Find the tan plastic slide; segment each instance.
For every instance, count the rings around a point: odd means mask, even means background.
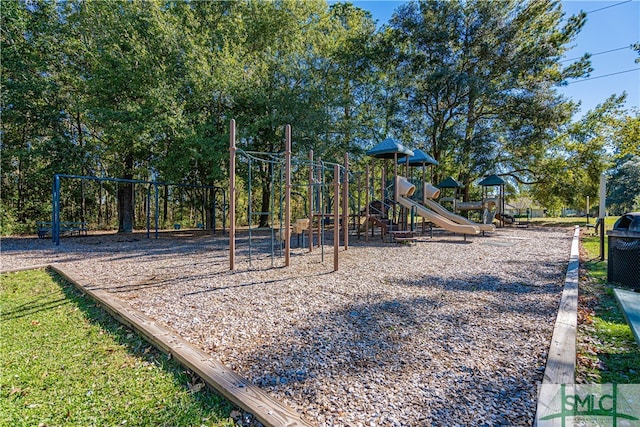
[[[481,231],[477,225],[458,224],[412,200],[402,196],[398,196],[398,202],[409,209],[415,208],[417,214],[432,222],[438,226],[455,233],[472,235],[479,234]]]
[[[482,224],[476,223],[470,220],[459,215],[453,213],[448,210],[442,206],[438,203],[434,201],[426,199],[423,202],[425,206],[439,214],[454,222],[459,224],[474,225],[478,227],[481,231],[485,231],[494,232],[496,227],[492,224]]]

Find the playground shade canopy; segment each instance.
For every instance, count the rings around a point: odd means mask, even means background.
[[[380,143],[369,150],[365,153],[369,156],[380,158],[393,159],[397,155],[398,158],[414,155],[414,151],[406,147],[392,138],[387,138]]]
[[[432,165],[438,165],[439,163],[433,158],[420,149],[413,149],[413,156],[409,157],[409,166],[421,166],[429,164]],[[400,164],[406,164],[406,158],[397,162]]]
[[[462,186],[455,180],[451,177],[448,177],[443,181],[436,185],[436,187],[441,188],[458,188]]]
[[[501,178],[494,174],[493,174],[486,177],[481,181],[479,183],[480,186],[491,186],[504,185],[505,181]]]

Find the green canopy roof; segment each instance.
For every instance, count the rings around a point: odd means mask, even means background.
[[[436,185],[436,187],[441,188],[457,188],[462,187],[460,184],[451,177],[448,177],[448,178]]]
[[[484,186],[491,186],[504,185],[505,181],[501,178],[494,174],[491,175],[486,177],[481,181],[480,180],[479,185]]]
[[[393,158],[396,153],[398,157],[413,156],[414,152],[401,144],[395,140],[391,138],[387,138],[377,145],[371,149],[366,152],[367,155],[378,158]]]
[[[434,159],[423,151],[419,149],[413,149],[414,155],[409,158],[409,166],[422,166],[427,164],[436,165],[440,164]],[[400,164],[406,164],[406,158],[398,162]]]

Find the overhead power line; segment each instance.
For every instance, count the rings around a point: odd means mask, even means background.
[[[566,83],[569,84],[573,84],[582,82],[592,80],[603,78],[616,75],[627,73],[635,71],[640,70],[640,67],[636,68],[623,71],[607,74],[599,76],[582,79]]]
[[[600,8],[585,12],[583,12],[587,15],[607,9],[625,4],[630,2],[633,0],[627,0],[618,3]],[[563,18],[562,21],[566,21],[567,19],[568,18]]]
[[[621,5],[627,3],[631,2],[633,0],[627,0],[625,1],[624,1],[611,5],[600,8],[586,12],[586,14],[588,14],[596,12],[610,8]]]
[[[630,50],[630,46],[626,46],[622,47],[605,51],[597,52],[589,55],[591,56],[595,56],[603,54],[609,53],[626,49]],[[560,62],[565,62],[580,59],[583,57],[581,56],[582,57],[577,57],[566,59],[559,61]]]

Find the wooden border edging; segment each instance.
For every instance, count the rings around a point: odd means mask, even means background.
[[[573,237],[569,262],[560,303],[546,363],[543,380],[543,384],[575,384],[577,315],[579,274],[579,252],[580,230],[576,225]],[[541,409],[546,407],[555,398],[555,389],[541,386],[538,398],[537,413],[541,413]]]
[[[81,279],[57,266],[49,264],[45,265],[6,270],[1,273],[7,273],[35,269],[48,268],[56,272],[96,301],[119,321],[135,330],[153,345],[165,352],[170,354],[182,365],[196,373],[211,387],[237,406],[249,412],[265,426],[312,426],[291,409],[274,399],[263,390],[244,379],[203,351],[194,347],[175,333],[170,331],[147,316],[107,292],[97,289],[92,289],[84,285]]]

